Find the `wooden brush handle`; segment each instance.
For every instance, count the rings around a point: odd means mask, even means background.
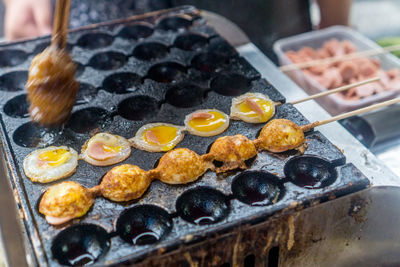
[[[68,27],[70,8],[70,0],[57,0],[56,4],[55,11],[53,26],[52,39],[51,43],[56,46],[60,49],[64,49],[66,47],[67,41]]]
[[[319,121],[302,126],[301,127],[304,132],[308,131],[313,128],[317,126],[320,126],[325,124],[343,119],[360,114],[378,109],[384,107],[394,104],[399,103],[400,101],[400,97],[390,100],[386,101],[363,108],[362,108],[349,112],[339,115],[335,116],[325,120]]]

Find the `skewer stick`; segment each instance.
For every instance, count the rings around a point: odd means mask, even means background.
[[[365,51],[358,52],[337,56],[327,58],[308,61],[306,62],[290,64],[282,66],[279,69],[284,72],[287,72],[295,70],[302,69],[325,64],[330,64],[341,61],[345,61],[359,58],[382,54],[395,51],[400,51],[400,44],[389,46],[384,48],[367,50]]]
[[[400,97],[390,100],[386,101],[363,108],[362,108],[349,112],[339,115],[335,116],[325,120],[319,121],[302,126],[301,125],[301,129],[305,132],[306,132],[315,127],[323,125],[336,121],[367,112],[371,111],[388,106],[394,104],[399,103],[400,101]]]
[[[55,10],[55,15],[54,19],[52,37],[51,44],[56,46],[56,47],[60,49],[64,49],[65,48],[67,43],[68,25],[70,9],[70,0],[57,0]]]
[[[324,96],[340,92],[347,90],[351,88],[359,86],[373,82],[380,80],[380,78],[379,77],[375,77],[366,80],[354,83],[339,87],[335,89],[329,90],[306,97],[305,98],[289,102],[289,104],[293,104],[292,105],[296,104],[310,100],[318,98]]]

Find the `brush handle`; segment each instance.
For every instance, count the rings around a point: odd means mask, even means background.
[[[318,98],[324,96],[340,92],[347,90],[351,88],[359,86],[373,82],[380,80],[379,76],[374,78],[371,78],[366,80],[354,83],[336,88],[336,89],[327,90],[327,91],[316,94],[297,100],[288,103],[293,105],[296,104],[310,100]]]
[[[56,4],[55,11],[53,26],[52,38],[51,43],[60,49],[65,49],[66,47],[67,41],[68,27],[70,8],[70,0],[57,0]]]
[[[317,126],[320,126],[326,124],[343,119],[360,114],[371,111],[391,105],[395,104],[400,102],[400,97],[390,100],[386,101],[363,108],[332,117],[328,119],[312,123],[302,126],[301,127],[304,132],[308,131],[313,128]]]

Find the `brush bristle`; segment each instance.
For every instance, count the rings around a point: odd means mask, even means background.
[[[59,125],[67,121],[69,117],[74,104],[79,87],[79,83],[75,79],[76,64],[71,59],[67,52],[53,47],[49,47],[40,54],[34,57],[30,66],[28,80],[26,85],[28,93],[28,99],[30,103],[29,111],[32,120],[44,126],[52,126]]]

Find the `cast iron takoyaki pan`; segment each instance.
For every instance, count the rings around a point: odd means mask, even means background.
[[[81,85],[77,101],[70,119],[64,128],[50,130],[31,124],[27,115],[25,84],[31,59],[48,45],[50,38],[41,38],[0,46],[0,105],[2,140],[16,198],[24,215],[21,219],[36,263],[44,265],[93,263],[108,264],[123,262],[136,262],[159,251],[168,252],[185,242],[185,236],[192,236],[191,242],[219,232],[225,232],[244,223],[261,221],[296,201],[304,206],[314,201],[323,201],[365,188],[369,182],[352,164],[346,164],[343,154],[318,131],[307,134],[307,149],[302,157],[293,152],[274,154],[262,152],[249,163],[249,170],[218,175],[210,171],[195,183],[182,186],[173,186],[154,181],[142,198],[134,202],[119,204],[100,198],[86,216],[61,227],[49,226],[38,211],[37,204],[44,191],[52,184],[35,184],[25,177],[22,168],[23,158],[36,148],[52,145],[66,145],[78,150],[90,136],[99,131],[107,131],[130,139],[142,125],[152,122],[165,122],[182,125],[186,115],[198,109],[213,108],[229,113],[232,97],[248,92],[262,92],[275,101],[284,102],[284,97],[274,88],[245,60],[201,18],[196,8],[185,6],[119,21],[91,26],[70,32],[68,43],[72,56],[79,66],[76,76]],[[200,154],[206,153],[212,143],[220,136],[239,134],[254,139],[263,125],[248,124],[240,121],[231,121],[228,130],[221,135],[207,138],[187,134],[178,147],[187,147]],[[113,167],[95,167],[81,161],[76,173],[68,179],[89,187],[97,185],[105,173]],[[131,156],[125,161],[147,170],[153,168],[162,153],[152,153],[134,149]],[[301,125],[309,122],[292,106],[286,103],[278,107],[275,118],[287,118]]]

